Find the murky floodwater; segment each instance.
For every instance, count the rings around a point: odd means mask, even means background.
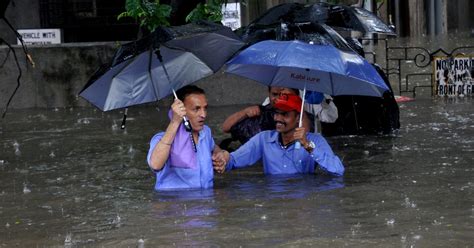
[[[126,131],[120,129],[121,114],[117,112],[105,113],[92,109],[10,110],[0,129],[0,247],[81,247],[85,246],[102,247],[213,246],[229,247],[244,246],[395,247],[474,247],[474,171],[472,155],[474,151],[474,115],[472,98],[432,99],[428,97],[400,105],[402,129],[396,136],[355,136],[333,137],[328,140],[347,168],[344,178],[334,179],[317,176],[264,177],[258,167],[216,176],[214,190],[153,193],[154,179],[145,162],[149,139],[156,131],[164,129],[166,117],[164,109],[149,108],[130,108]],[[216,129],[227,114],[242,106],[210,108],[209,123],[218,141],[226,137]]]

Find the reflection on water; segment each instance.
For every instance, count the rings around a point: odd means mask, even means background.
[[[474,175],[472,165],[474,118],[472,98],[459,99],[440,99],[422,98],[400,105],[402,129],[396,134],[388,136],[349,136],[333,137],[328,140],[347,168],[345,177],[337,179],[311,175],[263,177],[261,165],[216,176],[214,189],[204,190],[153,192],[154,179],[145,162],[149,139],[156,131],[165,129],[166,111],[143,107],[130,109],[127,130],[118,129],[121,118],[119,111],[104,113],[91,109],[12,110],[2,122],[0,136],[0,247],[38,247],[49,246],[79,247],[234,246],[301,246],[336,247],[345,246],[368,247],[463,247],[472,245],[472,235],[474,216]],[[225,116],[242,106],[211,108],[209,123],[218,142],[226,137],[217,129]]]

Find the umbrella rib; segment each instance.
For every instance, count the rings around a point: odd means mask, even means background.
[[[124,70],[128,67],[128,65],[132,63],[137,57],[134,57],[134,58],[127,61],[128,62],[127,65],[123,66],[123,68],[122,68],[113,75],[112,78],[113,79]]]
[[[128,63],[119,70],[112,76],[112,79],[113,81],[116,77],[118,75],[124,70],[133,62],[137,59],[137,56],[133,57],[133,59],[128,59],[130,60],[126,61]],[[105,104],[107,104],[108,100],[107,102],[107,98],[105,101]]]
[[[150,56],[149,57],[148,68],[148,72],[153,89],[154,94],[156,99],[157,102],[159,99],[157,91],[157,88],[155,87],[155,83],[152,76],[151,66],[153,53],[152,54],[152,50],[150,47],[149,52]]]
[[[334,89],[334,85],[332,77],[333,77],[332,73],[330,71],[329,76],[329,78],[330,82],[332,95],[335,95]]]

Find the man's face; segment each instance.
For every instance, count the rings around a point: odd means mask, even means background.
[[[280,96],[280,92],[281,92],[283,88],[281,87],[271,87],[269,91],[269,98],[271,106],[273,107],[274,104],[276,100]]]
[[[198,132],[203,129],[205,120],[207,116],[207,111],[208,105],[206,96],[202,94],[191,94],[186,96],[183,103],[186,109],[186,115],[188,118],[194,131]]]
[[[280,93],[280,95],[287,94],[285,95],[293,94],[298,95],[299,92],[295,92],[295,91],[289,88],[281,88]]]
[[[292,89],[283,87],[271,87],[269,93],[269,98],[271,106],[273,107],[274,104],[280,95],[285,94],[297,94],[300,92],[295,92]]]
[[[281,110],[276,109],[275,111],[274,118],[276,125],[276,131],[280,132],[281,133],[287,133],[294,130],[298,125],[299,117],[299,113],[295,111],[290,111],[286,112]]]

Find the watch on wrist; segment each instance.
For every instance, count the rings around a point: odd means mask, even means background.
[[[309,141],[309,143],[308,141],[304,147],[305,149],[306,150],[311,153],[315,148],[315,143],[312,141]]]

